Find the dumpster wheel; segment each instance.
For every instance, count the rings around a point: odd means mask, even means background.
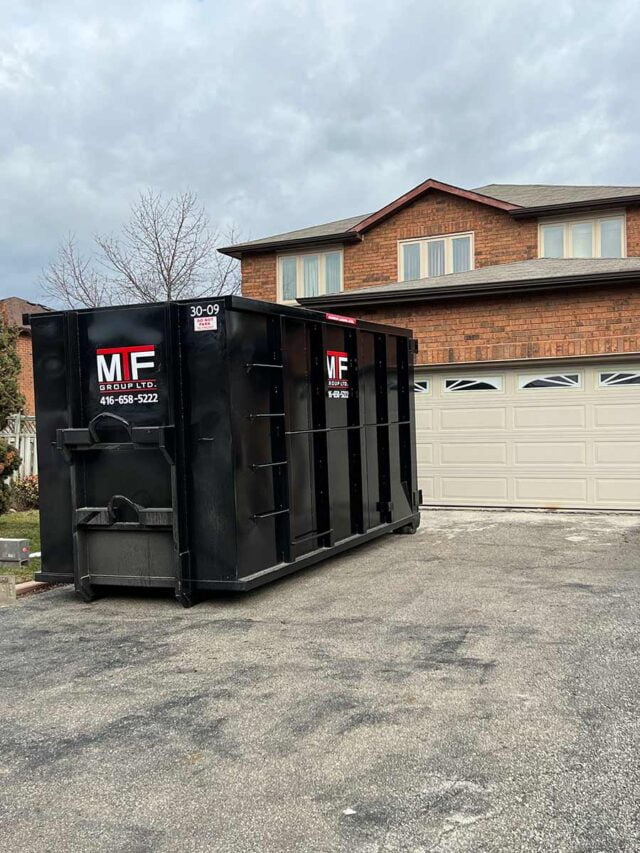
[[[411,534],[415,534],[417,531],[419,525],[414,522],[412,522],[397,529],[392,532],[399,535],[402,534],[406,535]]]
[[[76,591],[83,601],[87,603],[92,603],[98,596],[96,589],[91,583],[85,581],[81,581],[76,584]]]

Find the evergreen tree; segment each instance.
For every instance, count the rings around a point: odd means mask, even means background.
[[[7,426],[10,416],[21,412],[24,404],[24,399],[19,389],[20,362],[16,347],[19,331],[17,327],[13,327],[8,324],[6,318],[0,314],[0,432]],[[17,448],[10,444],[4,439],[0,438],[0,514],[7,511],[9,503],[9,486],[5,480],[19,468],[20,460]]]

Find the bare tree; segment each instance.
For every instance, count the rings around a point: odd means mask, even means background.
[[[234,258],[216,251],[213,257],[213,263],[211,273],[210,293],[214,296],[239,293],[241,288],[241,279],[240,264],[238,260]],[[230,225],[220,233],[225,246],[229,246],[242,241],[236,225]]]
[[[42,274],[41,287],[44,293],[63,304],[66,308],[91,307],[109,304],[109,281],[93,269],[91,260],[83,258],[79,253],[74,235],[70,233],[60,245],[54,258]]]
[[[139,195],[137,202],[133,204],[129,221],[123,226],[119,235],[95,236],[96,253],[90,260],[85,260],[78,251],[73,234],[61,245],[55,258],[43,272],[41,286],[46,294],[69,307],[84,307],[131,302],[150,302],[221,295],[240,291],[239,262],[215,251],[220,234],[212,229],[206,212],[194,193],[186,192],[167,198],[148,189]],[[234,243],[239,238],[234,227],[225,231],[224,238]]]

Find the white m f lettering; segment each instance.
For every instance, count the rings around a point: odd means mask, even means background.
[[[98,381],[103,382],[109,382],[118,381],[122,380],[121,358],[118,352],[110,355],[97,355]],[[110,364],[108,360],[110,357]]]
[[[154,362],[153,358],[154,354],[154,349],[147,350],[141,351],[131,353],[131,379],[138,380],[138,371],[142,368],[154,368]]]

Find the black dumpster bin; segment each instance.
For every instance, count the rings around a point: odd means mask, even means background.
[[[86,600],[102,587],[117,585],[171,587],[184,605],[210,590],[247,590],[382,534],[415,531],[419,523],[413,402],[414,343],[410,331],[228,295],[223,298],[37,314],[29,317],[32,329],[40,486],[42,564],[38,580],[73,583]]]

